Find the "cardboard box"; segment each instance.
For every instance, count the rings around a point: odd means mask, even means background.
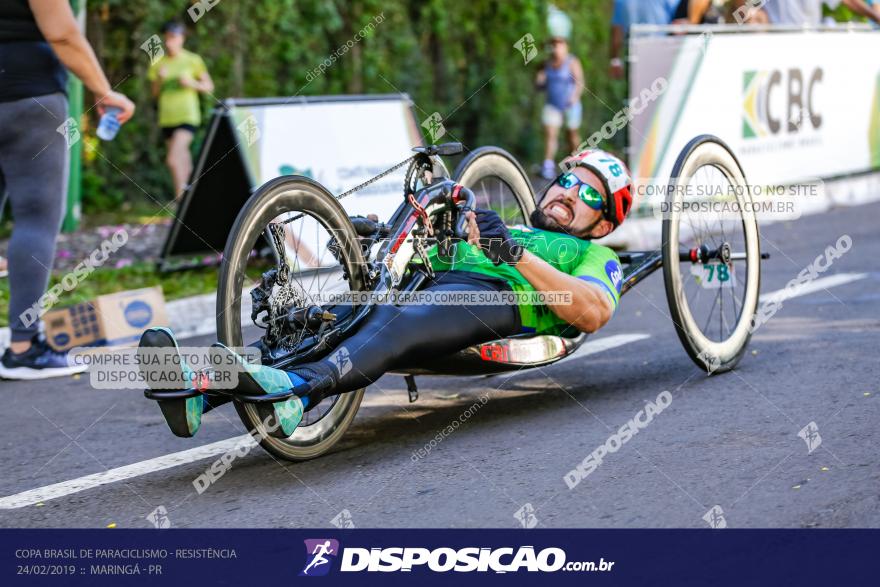
[[[47,339],[51,345],[59,350],[65,350],[79,346],[88,346],[104,344],[104,336],[102,327],[92,302],[84,302],[73,306],[50,310],[43,317]]]
[[[54,310],[46,313],[43,318],[45,324],[47,340],[58,350],[65,350],[78,346],[122,346],[136,343],[145,329],[156,326],[169,326],[162,289],[157,287],[126,291],[100,296],[93,301]]]
[[[102,325],[105,341],[108,346],[115,346],[133,344],[138,342],[142,333],[148,328],[155,326],[168,326],[168,319],[162,290],[160,286],[127,291],[101,296],[95,299],[96,308]]]

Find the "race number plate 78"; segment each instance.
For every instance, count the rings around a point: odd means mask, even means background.
[[[691,265],[690,272],[700,286],[705,289],[711,289],[734,288],[736,283],[733,263],[727,264],[719,262],[713,262],[704,264],[696,263]]]

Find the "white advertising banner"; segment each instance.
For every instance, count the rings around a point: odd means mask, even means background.
[[[255,187],[281,175],[302,175],[315,180],[336,196],[376,176],[412,155],[412,148],[421,144],[421,137],[412,114],[410,102],[404,95],[385,98],[366,97],[362,98],[291,100],[287,102],[234,104],[230,112],[251,183]],[[404,199],[403,183],[406,168],[402,167],[343,199],[340,203],[349,215],[376,215],[380,221],[388,221]],[[288,229],[287,242],[288,251],[296,271],[337,264],[327,248],[332,236],[315,221],[304,220]]]
[[[215,262],[226,245],[236,219],[254,191],[267,182],[280,176],[301,175],[317,181],[335,197],[407,159],[422,141],[409,98],[404,94],[352,96],[325,96],[230,99],[213,111],[190,183],[180,203],[161,255],[161,267],[166,270]],[[402,202],[405,168],[401,168],[342,200],[341,204],[349,215],[375,215],[386,222]],[[337,262],[328,248],[333,239],[313,216],[286,228],[292,258],[297,256],[299,269],[326,267]]]
[[[235,106],[232,111],[254,187],[279,176],[297,174],[313,178],[336,196],[371,178],[411,155],[413,147],[422,143],[406,97],[401,98],[299,102],[294,99],[287,103],[252,106]],[[387,219],[402,202],[404,172],[402,168],[343,200],[342,205],[350,215],[377,214],[381,220]],[[258,140],[248,140],[246,134],[251,117],[259,136]]]
[[[837,32],[748,33],[634,37],[631,41],[630,97],[634,97],[660,77],[668,81],[668,89],[630,123],[630,163],[633,173],[640,178],[668,178],[677,155],[690,139],[701,134],[714,134],[727,143],[738,157],[751,183],[792,183],[862,172],[880,167],[880,115],[878,103],[880,79],[880,33],[843,31]]]

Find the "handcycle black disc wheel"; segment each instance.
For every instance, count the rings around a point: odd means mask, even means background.
[[[475,194],[477,207],[495,210],[507,225],[530,225],[530,216],[535,207],[534,191],[527,175],[517,161],[505,150],[495,147],[481,147],[471,152],[459,163],[454,173],[454,180],[472,190]]]
[[[663,271],[667,301],[677,333],[687,353],[698,366],[711,374],[731,370],[742,357],[752,333],[752,323],[759,303],[761,260],[758,226],[747,181],[737,159],[719,138],[703,134],[689,142],[675,162],[668,188],[662,226]],[[715,204],[707,207],[685,206],[687,198],[697,198],[697,194],[713,194],[703,202]]]
[[[334,197],[318,183],[305,177],[287,176],[272,180],[256,190],[239,214],[227,240],[220,272],[217,299],[217,329],[219,341],[231,347],[241,347],[254,341],[265,332],[254,325],[250,315],[250,291],[259,284],[259,273],[251,269],[257,257],[253,252],[258,242],[266,242],[274,252],[269,224],[273,223],[283,228],[284,255],[290,271],[289,288],[274,287],[273,296],[298,295],[302,303],[290,303],[291,308],[316,303],[319,294],[342,293],[364,290],[361,272],[363,257],[354,229],[345,211]],[[341,439],[356,414],[364,393],[363,389],[328,398],[305,414],[302,423],[290,437],[278,440],[267,433],[253,404],[234,402],[239,415],[249,431],[258,433],[263,447],[277,457],[292,461],[312,459],[326,452]],[[293,348],[302,343],[304,335],[287,337],[286,343]],[[339,316],[351,315],[354,306],[340,306]],[[277,253],[261,269],[271,269],[277,262]],[[327,247],[334,238],[335,252]]]

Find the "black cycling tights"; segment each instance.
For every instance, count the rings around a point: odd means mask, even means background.
[[[313,407],[325,397],[356,390],[371,384],[391,369],[418,365],[422,361],[442,357],[476,344],[510,336],[521,330],[518,306],[511,305],[380,305],[374,308],[356,333],[344,341],[327,357],[320,361],[297,366],[291,370],[309,381],[318,376],[330,375],[336,382],[332,388],[314,391],[310,397],[309,407]],[[509,286],[504,282],[477,274],[461,272],[448,272],[439,274],[424,290],[434,292],[499,292],[508,290]],[[207,411],[226,402],[226,398],[211,398]]]
[[[361,328],[352,336],[339,345],[336,350],[320,362],[299,366],[292,370],[308,379],[315,374],[325,374],[335,369],[337,381],[333,389],[316,393],[309,403],[314,405],[324,397],[360,389],[376,381],[389,370],[417,365],[428,359],[435,359],[458,351],[473,345],[509,336],[520,331],[520,320],[517,305],[382,305],[374,308]],[[506,283],[470,273],[450,272],[441,274],[423,291],[438,292],[500,292],[509,288]]]

